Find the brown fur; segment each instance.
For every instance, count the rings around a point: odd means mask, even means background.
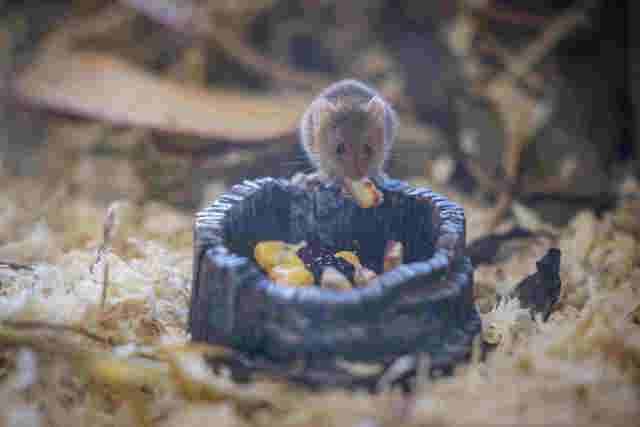
[[[396,118],[393,110],[376,91],[355,80],[344,80],[331,85],[319,94],[304,114],[300,126],[300,139],[305,151],[321,177],[340,181],[344,178],[358,179],[382,175],[383,167],[393,143],[396,125]]]

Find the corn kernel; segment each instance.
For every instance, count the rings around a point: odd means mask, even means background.
[[[254,249],[254,257],[256,261],[264,270],[268,272],[274,267],[281,264],[294,265],[304,265],[301,259],[296,254],[297,250],[305,244],[304,242],[299,244],[289,244],[282,241],[262,241],[257,244]]]
[[[357,267],[361,266],[361,262],[356,254],[350,251],[340,251],[335,254],[335,257],[341,258],[355,266],[353,267]]]
[[[313,285],[314,281],[314,278],[311,272],[306,269],[303,265],[293,265],[290,264],[286,265],[275,265],[269,272],[269,277],[278,284],[299,287],[304,287]]]
[[[296,251],[292,250],[287,250],[282,253],[282,256],[279,265],[289,265],[304,266],[303,262],[296,253]]]

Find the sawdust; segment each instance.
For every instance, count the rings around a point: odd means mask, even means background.
[[[555,237],[520,239],[493,265],[479,267],[476,274],[476,300],[483,316],[484,339],[498,346],[486,359],[458,367],[453,376],[431,381],[423,378],[417,393],[408,396],[393,390],[376,395],[342,391],[313,392],[261,376],[245,386],[233,383],[224,369],[215,373],[203,359],[225,355],[227,349],[189,344],[186,332],[191,270],[191,216],[157,203],[123,203],[116,213],[117,221],[111,241],[100,262],[92,270],[102,239],[106,205],[68,192],[48,195],[42,210],[42,184],[14,179],[0,197],[0,260],[26,265],[0,267],[0,426],[27,425],[154,425],[285,426],[514,425],[626,425],[640,415],[640,231],[638,202],[627,201],[599,219],[590,211],[581,212]],[[560,303],[546,324],[523,316],[517,301],[504,299],[496,306],[495,292],[503,293],[535,269],[535,262],[552,245],[562,248],[562,293]],[[482,218],[489,217],[490,207],[455,193],[452,197],[465,205],[473,236],[483,235]],[[108,268],[106,300],[102,301],[106,264]]]

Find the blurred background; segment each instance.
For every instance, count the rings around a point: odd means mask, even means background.
[[[0,0],[0,425],[203,425],[207,413],[213,426],[309,426],[486,425],[488,419],[503,425],[626,425],[638,416],[637,392],[640,380],[640,58],[629,31],[634,17],[630,1],[570,0]],[[496,349],[485,360],[475,356],[448,381],[417,383],[420,395],[313,395],[296,388],[264,388],[257,406],[243,387],[235,392],[218,382],[225,374],[204,377],[200,355],[173,347],[180,369],[158,367],[172,343],[185,343],[192,277],[194,212],[242,179],[268,175],[286,177],[310,169],[297,142],[296,127],[304,109],[324,86],[343,78],[357,78],[377,88],[398,110],[401,125],[388,170],[393,177],[433,188],[465,207],[468,254],[474,265],[474,301],[483,320],[483,341]],[[551,247],[561,249],[561,295],[544,326],[507,296],[532,274],[549,266],[540,261]],[[147,357],[150,343],[163,353],[152,361],[160,390],[190,389],[172,398],[142,385],[139,356]],[[105,337],[85,348],[65,325]],[[33,320],[59,325],[45,334]],[[96,364],[119,354],[117,365]]]
[[[477,198],[494,206],[494,225],[520,205],[553,224],[562,224],[584,207],[601,211],[611,208],[622,193],[638,190],[635,179],[640,171],[640,143],[634,131],[634,102],[639,99],[638,85],[631,86],[631,62],[626,50],[627,2],[500,0],[416,1],[366,0],[120,0],[18,1],[0,0],[0,176],[5,202],[11,197],[17,217],[58,206],[61,200],[82,199],[101,207],[118,198],[142,204],[151,201],[174,206],[189,214],[233,183],[256,176],[287,176],[310,168],[297,144],[296,127],[302,111],[320,89],[335,80],[348,77],[363,80],[381,91],[399,111],[401,126],[389,171],[392,176]],[[12,240],[7,231],[0,240]]]

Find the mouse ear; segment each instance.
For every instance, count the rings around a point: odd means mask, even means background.
[[[387,108],[385,101],[378,96],[374,96],[368,103],[366,107],[366,111],[377,121],[382,128],[384,128],[386,114]]]
[[[323,127],[330,115],[337,111],[337,107],[335,105],[325,98],[319,98],[312,103],[311,110],[311,114],[313,125],[313,127],[316,131]]]
[[[366,109],[367,113],[372,117],[376,125],[371,128],[370,139],[376,146],[382,146],[385,141],[386,118],[387,112],[387,104],[379,96],[375,96],[367,103]]]

